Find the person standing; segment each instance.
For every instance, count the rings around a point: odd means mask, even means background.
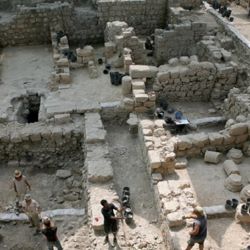
[[[58,241],[57,232],[57,228],[54,224],[50,219],[51,218],[45,217],[43,220],[43,227],[41,232],[44,234],[47,240],[48,250],[53,250],[55,246],[58,250],[63,250],[63,249],[59,240]]]
[[[23,174],[22,176],[22,172],[18,170],[15,170],[14,175],[13,183],[15,194],[16,192],[16,197],[17,199],[22,201],[24,198],[24,197],[28,190],[31,191],[31,186],[28,181],[26,177]]]
[[[112,232],[114,236],[114,238],[113,240],[115,245],[117,242],[117,237],[118,225],[117,221],[120,219],[122,219],[122,217],[115,216],[114,211],[114,210],[119,211],[121,211],[112,203],[108,203],[107,200],[101,200],[101,202],[100,202],[103,207],[101,211],[103,215],[104,219],[104,230],[106,235],[105,239],[105,243],[107,243],[109,240],[109,233]]]
[[[207,218],[204,212],[202,207],[198,206],[196,207],[195,207],[192,214],[188,216],[184,216],[184,218],[193,218],[194,220],[192,230],[189,232],[190,236],[186,250],[190,250],[196,243],[199,244],[199,250],[203,250],[204,248],[204,242],[206,238],[207,234]]]
[[[22,208],[23,212],[27,214],[28,217],[31,224],[30,227],[36,227],[36,232],[33,234],[36,235],[40,233],[40,214],[41,210],[39,205],[38,202],[33,199],[32,199],[30,194],[26,194],[23,202],[22,203]]]

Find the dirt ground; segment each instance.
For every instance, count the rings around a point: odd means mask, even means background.
[[[47,250],[47,246],[45,238],[42,234],[36,236],[32,236],[35,230],[33,228],[29,228],[29,224],[19,223],[5,223],[7,224],[0,223],[0,233],[3,237],[3,239],[0,243],[0,249],[3,250]],[[55,223],[58,228],[58,237],[62,245],[64,250],[83,249],[94,249],[88,247],[92,245],[89,242],[88,226],[85,224],[86,218],[65,217],[56,219]],[[15,237],[12,236],[15,235]]]
[[[128,133],[128,126],[113,126],[109,124],[106,128],[108,132],[108,140],[114,174],[115,187],[119,195],[121,195],[123,187],[129,186],[131,191],[131,204],[134,215],[134,226],[129,226],[125,225],[125,228],[120,229],[124,231],[129,243],[133,244],[135,237],[143,236],[143,240],[149,244],[145,249],[164,249],[162,242],[161,233],[157,225],[157,211],[155,205],[153,191],[150,186],[150,181],[146,170],[146,166],[143,160],[142,154],[139,141],[137,137],[131,137]]]
[[[189,160],[187,169],[176,171],[177,175],[180,180],[189,180],[197,198],[198,203],[202,206],[224,205],[226,200],[234,198],[239,199],[239,193],[233,193],[224,188],[224,181],[226,176],[221,163],[216,165],[204,163],[203,159],[194,158]],[[234,218],[224,218],[218,219],[208,219],[208,235],[205,247],[205,249],[216,250],[233,250],[244,249],[250,242],[250,234],[249,236],[250,225],[242,225],[235,222]],[[186,227],[172,232],[177,249],[184,249],[187,243],[186,243],[189,237],[188,232],[190,229]],[[244,185],[248,184],[245,175],[250,172],[249,166],[250,162],[250,158],[245,158],[242,163],[238,165],[242,176]],[[233,237],[233,235],[237,235],[237,237]],[[197,247],[192,249],[198,249],[198,245]]]
[[[77,208],[81,208],[85,207],[84,200],[83,196],[81,202],[71,202],[65,201],[62,203],[57,202],[58,197],[62,196],[61,194],[64,189],[63,185],[65,181],[59,180],[55,175],[57,169],[36,169],[36,167],[27,167],[21,170],[25,176],[26,176],[31,186],[31,190],[30,193],[35,200],[39,203],[43,211],[54,209],[66,208],[70,208],[74,207]],[[13,174],[16,168],[5,166],[7,165],[1,165],[0,186],[0,211],[6,211],[6,208],[12,209],[15,203],[15,194],[13,188],[12,182],[13,178]],[[75,179],[82,178],[75,175]]]
[[[247,9],[246,9],[239,5],[237,5],[234,3],[233,2],[230,6],[230,7],[232,10],[232,15],[234,18],[234,22],[231,24],[234,26],[238,29],[240,33],[244,36],[250,41],[250,31],[249,33],[250,27],[250,20],[248,16],[247,17],[248,13]]]

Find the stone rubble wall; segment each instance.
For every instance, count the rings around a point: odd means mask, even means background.
[[[62,124],[50,124],[42,122],[32,123],[23,125],[15,123],[7,125],[1,125],[0,132],[0,159],[3,161],[10,162],[16,166],[20,166],[24,167],[28,165],[43,167],[59,167],[60,163],[64,162],[65,158],[76,153],[81,152],[81,141],[84,136],[81,120],[77,121],[72,121]]]
[[[190,9],[194,9],[199,8],[202,3],[202,1],[200,0],[169,0],[168,2],[170,7],[181,7]]]
[[[121,56],[125,57],[126,51],[127,50],[131,51],[130,52],[131,59],[134,63],[138,64],[142,64],[145,63],[146,59],[146,51],[144,47],[144,42],[142,41],[136,36],[135,31],[133,27],[128,27],[128,24],[126,22],[115,21],[111,22],[108,22],[105,29],[104,34],[106,43],[105,44],[105,54],[107,58],[108,58],[112,57],[116,52],[120,58]]]
[[[157,29],[155,31],[155,57],[158,64],[162,64],[168,61],[170,58],[184,56],[190,56],[196,53],[196,43],[199,42],[206,33],[207,26],[205,23],[195,22],[190,23],[188,22],[186,23],[179,24],[169,26],[169,30]]]
[[[237,65],[232,62],[225,64],[212,63],[207,61],[201,62],[198,61],[197,56],[193,56],[189,57],[171,58],[168,64],[162,65],[159,68],[159,72],[157,75],[157,80],[154,86],[157,96],[161,96],[169,100],[176,101],[176,97],[178,100],[193,101],[224,100],[231,88],[237,86]]]
[[[116,20],[127,21],[129,25],[133,26],[138,34],[148,34],[153,32],[156,27],[163,27],[165,24],[166,4],[166,0],[148,0],[116,1],[97,1],[97,10],[93,9],[89,7],[85,8],[74,8],[73,4],[67,2],[39,3],[32,7],[18,6],[15,13],[9,18],[4,18],[0,20],[0,33],[2,34],[0,38],[0,46],[29,45],[49,43],[50,39],[50,31],[62,29],[68,35],[70,42],[81,43],[97,43],[103,41],[103,32],[107,22]]]
[[[138,34],[143,35],[153,33],[155,28],[165,26],[165,19],[167,11],[167,0],[121,0],[117,1],[109,0],[101,0],[97,2],[98,15],[99,17],[99,22],[104,25],[108,22],[117,20],[126,22],[129,26],[133,26]]]
[[[227,118],[231,118],[235,119],[239,116],[244,116],[245,118],[249,118],[250,106],[250,92],[248,89],[247,92],[241,92],[240,89],[234,88],[235,89],[231,89],[228,95],[228,96],[224,101],[224,113]]]

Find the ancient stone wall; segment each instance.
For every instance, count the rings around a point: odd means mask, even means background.
[[[8,125],[2,125],[0,129],[0,155],[1,161],[11,162],[15,162],[17,166],[31,165],[41,167],[58,167],[67,158],[74,157],[74,155],[79,155],[83,157],[81,149],[82,138],[84,137],[84,131],[81,124],[73,122],[58,125],[42,123],[41,121],[40,122],[23,125],[15,123]]]
[[[70,41],[77,43],[97,43],[103,41],[103,32],[107,22],[116,20],[127,21],[129,25],[133,26],[138,34],[148,34],[153,32],[156,27],[163,27],[165,23],[166,8],[166,0],[160,0],[154,1],[153,6],[151,0],[133,0],[131,1],[101,1],[97,2],[97,10],[90,8],[74,8],[74,5],[67,2],[43,3],[28,7],[22,6],[17,6],[15,15],[14,13],[11,18],[0,20],[0,33],[3,34],[0,38],[0,46],[49,43],[50,39],[50,31],[60,29],[67,33]],[[2,5],[6,9],[8,4],[3,2]]]
[[[169,6],[172,7],[181,7],[189,9],[199,8],[202,3],[202,1],[200,0],[169,0]]]
[[[169,30],[157,29],[155,31],[155,56],[158,64],[162,64],[169,60],[170,58],[184,56],[189,56],[195,54],[196,50],[196,43],[202,39],[206,32],[206,27],[207,27],[205,23],[194,22],[192,23],[186,23],[175,25],[169,26]]]
[[[237,85],[237,68],[234,63],[224,64],[213,63],[205,61],[200,63],[195,55],[190,57],[173,58],[169,60],[169,64],[163,65],[159,67],[159,72],[157,76],[157,81],[154,85],[154,89],[158,95],[172,101],[180,100],[191,101],[199,101],[220,100],[226,97],[230,89]]]
[[[12,16],[11,20],[6,21],[4,20],[0,21],[0,33],[2,34],[0,38],[0,46],[36,44],[47,43],[50,41],[50,30],[62,30],[69,35],[70,40],[85,42],[93,42],[102,41],[103,33],[98,24],[97,16],[95,11],[83,10],[74,10],[73,6],[67,3],[54,3],[52,4],[45,4],[37,5],[37,7],[31,7],[19,6],[17,10],[16,15]]]
[[[97,3],[98,7],[98,11],[99,21],[104,27],[108,21],[114,21],[116,20],[121,21],[125,21],[129,26],[133,26],[135,29],[137,34],[148,34],[153,32],[156,27],[165,27],[165,20],[167,8],[167,0],[129,0],[131,1],[123,0],[118,1],[106,0],[102,0]]]
[[[246,117],[247,118],[249,117],[250,105],[250,89],[247,90],[247,92],[241,92],[240,89],[235,88],[233,89],[232,89],[228,95],[228,98],[225,99],[224,104],[224,108],[225,114],[227,118],[231,118],[236,119],[238,115]]]

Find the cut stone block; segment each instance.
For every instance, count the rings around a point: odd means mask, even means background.
[[[176,162],[175,163],[175,169],[185,169],[187,166],[188,162],[186,158],[184,157],[182,158],[177,158]]]
[[[170,228],[175,227],[181,226],[185,224],[185,220],[183,219],[184,213],[182,211],[178,211],[178,212],[169,213],[167,216],[167,218],[168,224]]]
[[[132,80],[130,76],[124,76],[122,79],[122,91],[123,95],[127,95],[131,93],[132,91],[132,84],[131,82]]]
[[[142,65],[130,65],[129,71],[131,76],[133,79],[136,78],[155,78],[158,72],[158,68],[154,66]]]
[[[146,102],[148,99],[148,95],[146,94],[135,94],[134,98],[135,96],[135,101],[138,102]]]
[[[209,136],[209,140],[211,145],[218,146],[223,144],[223,140],[224,138],[222,134],[218,133],[210,133]]]
[[[235,213],[235,211],[233,210],[227,210],[224,205],[219,205],[215,206],[205,207],[203,208],[206,214],[208,219],[217,218],[234,217]]]
[[[72,174],[70,170],[59,169],[61,170],[57,170],[56,175],[56,177],[60,178],[65,179],[71,176],[72,176]]]
[[[132,88],[135,89],[141,89],[145,90],[145,85],[144,81],[136,80],[132,80]]]
[[[161,167],[161,161],[159,152],[154,150],[149,150],[148,152],[149,164],[151,169],[153,170]]]
[[[224,160],[223,167],[225,171],[228,176],[231,174],[236,174],[240,175],[240,172],[238,168],[234,162],[233,160],[226,160],[225,162]]]
[[[237,123],[239,124],[235,124],[231,126],[229,131],[230,135],[236,136],[241,135],[247,133],[248,133],[248,125],[245,123]]]
[[[240,175],[236,174],[231,174],[231,175],[227,177],[224,183],[225,189],[226,187],[229,191],[233,192],[237,192],[241,191],[241,190],[243,186],[242,181],[242,177]]]
[[[222,159],[222,154],[218,152],[210,151],[206,151],[204,158],[204,161],[210,163],[218,164]]]
[[[243,155],[242,151],[238,149],[232,148],[227,154],[227,158],[232,159],[236,164],[240,164],[241,163],[243,159]]]
[[[86,163],[88,170],[88,180],[93,183],[101,183],[106,182],[112,179],[113,177],[113,171],[111,163],[111,161],[105,158],[101,159],[92,161],[90,160],[86,162]]]
[[[250,199],[250,185],[246,185],[241,191],[240,193],[240,197],[243,202],[246,202],[249,197]]]

